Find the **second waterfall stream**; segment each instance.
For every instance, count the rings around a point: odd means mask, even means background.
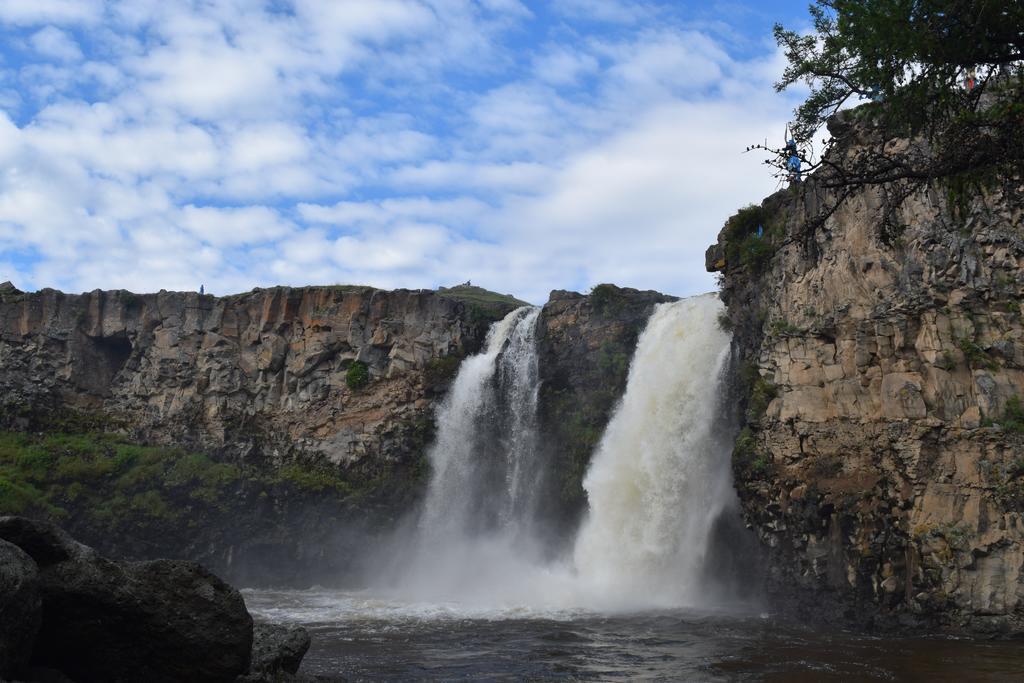
[[[437,437],[430,453],[432,475],[424,507],[401,564],[398,590],[405,598],[425,602],[452,602],[482,609],[573,609],[609,611],[701,605],[701,581],[712,525],[724,507],[733,501],[728,443],[715,435],[721,379],[730,339],[716,322],[722,306],[714,294],[657,305],[637,343],[624,393],[592,458],[584,483],[590,507],[571,550],[555,561],[542,553],[535,493],[543,489],[536,414],[539,385],[536,333],[540,308],[520,308],[492,326],[483,352],[464,361],[437,415]]]

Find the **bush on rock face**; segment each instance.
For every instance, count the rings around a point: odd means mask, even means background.
[[[360,361],[353,361],[346,372],[346,383],[349,388],[353,390],[357,390],[365,386],[369,383],[369,370],[367,365]]]

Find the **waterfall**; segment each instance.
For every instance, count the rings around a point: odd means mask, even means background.
[[[443,600],[484,607],[609,610],[702,605],[702,572],[713,523],[724,508],[735,503],[729,463],[730,446],[717,429],[721,376],[730,340],[716,322],[722,307],[714,294],[657,306],[638,342],[624,394],[591,461],[584,483],[590,506],[570,558],[552,563],[536,542],[544,521],[536,518],[536,492],[542,490],[537,411],[539,379],[535,337],[539,308],[522,307],[491,327],[482,353],[466,359],[437,413],[438,435],[429,455],[433,473],[409,556],[402,560],[401,590],[417,601]]]
[[[428,457],[433,469],[420,526],[430,535],[460,535],[507,530],[525,522],[532,509],[527,483],[538,469],[532,458],[536,451],[537,360],[535,346],[535,330],[540,308],[524,307],[512,312],[490,329],[483,352],[465,360],[437,414],[438,435]]]
[[[717,437],[719,382],[728,352],[729,338],[716,322],[721,306],[714,294],[658,305],[639,339],[622,401],[609,423],[584,480],[590,510],[574,545],[574,565],[588,593],[601,597],[604,604],[616,603],[629,608],[699,604],[702,590],[700,578],[712,525],[718,513],[735,498],[731,485],[728,443]]]
[[[475,592],[485,596],[508,581],[513,566],[532,563],[537,551],[532,540],[541,467],[538,457],[536,416],[539,384],[535,333],[540,308],[522,307],[510,313],[490,329],[482,352],[463,361],[448,394],[437,411],[437,438],[428,455],[433,471],[413,543],[414,551],[400,582],[417,598],[465,599]]]

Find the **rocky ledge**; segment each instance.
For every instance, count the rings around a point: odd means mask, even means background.
[[[721,322],[733,329],[744,424],[734,451],[734,469],[745,516],[768,550],[772,592],[778,606],[794,603],[804,617],[826,615],[865,624],[1007,633],[1024,629],[1024,177],[1006,169],[977,177],[937,180],[897,202],[899,185],[871,185],[845,196],[815,176],[733,216],[708,252],[707,268],[720,273],[728,317]],[[857,155],[870,143],[898,153],[907,140],[877,140],[879,134],[854,111],[833,122],[837,155]]]
[[[306,681],[295,674],[311,640],[302,628],[254,624],[239,592],[196,563],[170,560],[126,563],[109,560],[50,524],[17,517],[0,517],[0,680],[199,682],[246,681]]]

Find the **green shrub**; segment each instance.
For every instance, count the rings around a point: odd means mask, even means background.
[[[770,463],[767,457],[763,454],[760,454],[750,463],[749,470],[752,475],[758,477],[762,477],[769,473],[770,467]]]
[[[102,455],[94,456],[65,455],[57,460],[54,473],[59,480],[77,481],[102,479],[110,475],[115,470],[114,461]]]
[[[625,305],[625,298],[619,288],[612,284],[598,284],[591,289],[589,296],[591,305],[596,312],[603,315],[613,315],[619,313]]]
[[[980,367],[992,371],[999,369],[998,363],[988,355],[988,353],[983,349],[972,339],[965,337],[957,340],[958,345],[968,362],[973,367]]]
[[[749,427],[744,427],[735,439],[732,457],[734,465],[741,471],[752,477],[762,477],[770,471],[770,462],[766,454],[762,453],[758,450],[753,432]]]
[[[1019,396],[1013,396],[1007,400],[1002,417],[999,421],[1000,426],[1006,431],[1018,433],[1024,433],[1024,406]]]
[[[233,482],[238,479],[241,473],[237,466],[225,463],[215,463],[203,454],[189,453],[178,457],[168,471],[164,479],[167,484],[172,486],[197,485],[217,489]]]
[[[788,321],[783,319],[777,319],[772,322],[769,327],[771,334],[778,336],[798,335],[802,333],[802,330]]]
[[[441,356],[443,357],[433,358],[427,362],[424,371],[424,380],[429,387],[440,387],[449,383],[456,375],[461,362],[461,359],[456,356]]]
[[[346,385],[353,390],[357,390],[366,386],[369,382],[370,378],[368,366],[364,362],[356,360],[351,363],[348,368],[346,374]]]
[[[750,389],[748,404],[747,417],[748,422],[755,422],[764,416],[768,406],[774,398],[778,396],[778,391],[776,387],[758,374],[753,380]]]
[[[766,236],[758,237],[755,233],[743,239],[740,243],[739,248],[740,263],[751,268],[754,272],[759,273],[765,269],[774,254],[774,248]]]
[[[726,224],[725,237],[729,243],[735,243],[752,234],[756,233],[757,227],[765,223],[765,213],[761,206],[751,204],[740,209],[736,214],[729,218]]]
[[[309,467],[295,463],[282,467],[277,473],[277,481],[291,484],[300,489],[312,492],[321,492],[328,489],[332,489],[342,492],[350,490],[350,484],[336,472],[322,466],[318,467]]]
[[[9,477],[0,472],[0,514],[13,515],[20,515],[35,508],[46,507],[45,499],[42,493],[32,485]]]
[[[620,349],[615,345],[605,340],[600,347],[598,357],[598,366],[605,375],[615,379],[615,381],[621,381],[628,373],[631,357]]]
[[[175,516],[167,502],[164,500],[159,491],[154,490],[150,490],[135,495],[131,498],[130,507],[132,511],[154,518],[166,519]]]
[[[724,232],[726,261],[729,266],[745,265],[757,274],[763,271],[770,262],[775,250],[775,243],[782,226],[774,225],[766,226],[767,214],[761,206],[750,205],[741,209],[727,221]],[[762,237],[757,235],[758,227],[762,228]]]
[[[281,483],[312,493],[351,495],[353,488],[340,471],[327,464],[306,467],[294,464],[279,470],[253,467],[245,469],[235,464],[218,462],[205,455],[172,448],[126,444],[121,436],[94,433],[33,435],[0,431],[0,514],[33,514],[59,519],[69,514],[61,505],[73,505],[75,520],[115,531],[129,525],[145,527],[156,534],[168,524],[193,524],[216,511],[223,512],[237,506],[235,495],[256,496]],[[431,421],[425,417],[415,437],[428,440]]]

